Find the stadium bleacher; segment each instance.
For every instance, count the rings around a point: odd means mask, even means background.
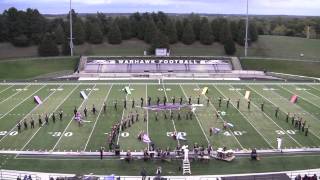
[[[84,73],[142,73],[146,72],[155,73],[162,73],[171,72],[182,73],[186,72],[197,73],[209,73],[232,72],[232,65],[228,62],[221,60],[178,60],[180,61],[174,60],[168,60],[164,62],[159,60],[148,60],[147,62],[143,61],[140,63],[136,63],[142,61],[137,60],[129,60],[125,61],[115,60],[90,60],[85,64],[84,69]]]

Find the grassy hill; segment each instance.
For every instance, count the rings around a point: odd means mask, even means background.
[[[320,59],[320,40],[313,40],[302,38],[279,36],[260,36],[259,41],[253,44],[252,45],[249,50],[249,56],[254,57],[278,58],[301,59],[300,54],[305,53],[303,59]],[[119,45],[112,45],[105,43],[99,45],[85,44],[75,47],[75,53],[78,55],[98,55],[129,56],[143,55],[143,51],[149,47],[149,45],[137,39],[134,39],[126,41]],[[223,46],[219,42],[209,46],[203,45],[197,42],[192,45],[188,46],[181,43],[171,45],[171,49],[172,55],[192,55],[196,56],[207,55],[218,56],[225,55]],[[37,47],[35,46],[24,48],[17,48],[7,43],[0,43],[0,59],[14,58],[19,57],[37,57]],[[237,51],[236,56],[244,56],[244,50],[242,46],[237,46]]]
[[[320,77],[320,62],[314,61],[299,61],[295,60],[265,59],[241,59],[241,63],[243,68],[247,70],[264,70],[274,72],[278,72],[282,73],[299,75],[315,77]]]
[[[3,80],[28,79],[41,76],[43,77],[58,74],[62,74],[69,73],[73,72],[78,62],[78,58],[62,57],[60,58],[39,58],[31,59],[33,58],[21,59],[16,59],[4,61],[0,61],[0,79]]]

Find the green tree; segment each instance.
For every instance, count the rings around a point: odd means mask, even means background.
[[[282,36],[286,35],[286,34],[288,30],[284,25],[279,25],[275,27],[272,32],[273,35],[278,35]]]
[[[122,42],[122,37],[121,32],[116,22],[113,22],[109,31],[108,36],[107,34],[108,40],[108,42],[111,44],[121,44]]]
[[[85,36],[86,38],[85,34],[84,27],[82,20],[79,18],[77,18],[74,23],[73,26],[73,33],[74,39],[73,41],[75,45],[80,45],[84,43],[85,41]]]
[[[182,42],[187,45],[190,45],[194,43],[196,39],[193,29],[193,28],[190,22],[188,21],[186,21],[186,25],[185,25],[182,37]]]
[[[90,43],[95,44],[101,44],[103,41],[103,33],[102,33],[98,23],[92,23],[91,26],[91,30],[90,34],[89,39],[88,39]]]
[[[137,13],[132,13],[134,14],[130,15],[129,19],[131,28],[131,35],[134,37],[138,37],[139,25],[139,24],[141,20],[141,16],[139,12],[135,12]]]
[[[15,45],[20,44],[20,43],[15,43],[21,41],[25,42],[21,44],[28,45],[31,43],[25,41],[29,41],[28,37],[26,37],[25,32],[26,28],[27,30],[26,23],[26,17],[24,12],[23,11],[19,11],[15,8],[12,7],[7,10],[6,9],[3,13],[3,16],[5,20],[5,25],[7,26],[8,36],[9,41]]]
[[[148,21],[146,26],[145,28],[144,41],[147,43],[151,43],[152,41],[152,40],[156,34],[157,32],[157,28],[153,20],[152,19]]]
[[[249,25],[248,34],[249,32],[249,37],[251,42],[254,42],[258,40],[258,32],[255,22],[251,22]]]
[[[60,24],[55,28],[54,33],[54,37],[56,38],[54,38],[57,44],[62,44],[65,39],[65,34],[63,29],[61,25]]]
[[[159,31],[157,31],[153,39],[152,40],[150,47],[148,50],[149,54],[155,54],[155,49],[160,48],[164,48],[169,49],[169,40],[167,36],[161,32]]]
[[[38,52],[39,56],[45,56],[43,57],[50,56],[58,56],[59,54],[59,49],[52,35],[48,34],[46,34],[41,42],[38,47]]]
[[[131,25],[129,19],[127,17],[121,16],[123,17],[116,18],[116,20],[115,20],[121,32],[122,38],[124,40],[130,39],[132,37],[131,30]]]
[[[5,18],[4,16],[0,14],[0,42],[7,41],[8,39],[8,28],[6,24]]]
[[[200,42],[205,45],[211,45],[213,43],[214,39],[210,25],[207,19],[204,19],[202,22],[201,28],[200,31]]]
[[[220,41],[220,33],[222,25],[226,22],[226,19],[222,18],[218,18],[216,19],[215,19],[211,21],[211,25],[212,33],[215,39],[215,41]]]
[[[238,23],[235,21],[231,21],[230,24],[230,28],[232,36],[232,37],[234,40],[235,42],[237,40],[238,34]]]
[[[42,37],[46,30],[46,19],[41,15],[37,9],[32,9],[28,8],[26,11],[25,15],[26,31],[25,33],[28,38],[29,39],[35,44],[39,44],[42,38]]]
[[[231,35],[230,25],[228,21],[225,21],[222,25],[220,29],[220,34],[219,41],[223,44],[225,44],[226,40],[228,40],[230,37],[232,40],[232,33]]]
[[[199,15],[197,14],[192,13],[189,17],[190,20],[192,25],[193,30],[196,40],[200,40],[200,36],[201,24],[201,19]]]
[[[234,55],[236,51],[236,47],[234,42],[232,38],[231,37],[227,39],[226,38],[224,45],[224,49],[226,54],[229,55]]]
[[[70,55],[71,54],[70,49],[70,44],[68,40],[69,39],[65,39],[63,42],[61,49],[61,54],[64,55]]]
[[[246,28],[246,21],[244,20],[240,20],[238,23],[238,30],[237,43],[242,46],[246,45],[245,44]]]
[[[181,20],[177,19],[179,20],[176,20],[176,25],[175,23],[177,34],[178,40],[181,41],[182,41],[182,39],[184,28],[182,23]]]
[[[172,44],[176,43],[178,40],[176,27],[174,23],[173,24],[172,20],[168,19],[165,27],[165,33],[167,36],[169,40],[169,43]]]

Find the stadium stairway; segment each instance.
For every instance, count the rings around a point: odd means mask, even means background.
[[[183,166],[183,175],[189,174],[190,176],[191,174],[191,166],[189,160],[184,160],[183,163],[182,168]]]
[[[231,57],[231,62],[233,66],[233,70],[242,70],[242,68],[239,58],[235,57]]]

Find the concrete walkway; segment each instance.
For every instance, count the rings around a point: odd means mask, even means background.
[[[238,57],[231,57],[231,61],[233,66],[233,70],[242,70],[242,67],[240,61]]]

